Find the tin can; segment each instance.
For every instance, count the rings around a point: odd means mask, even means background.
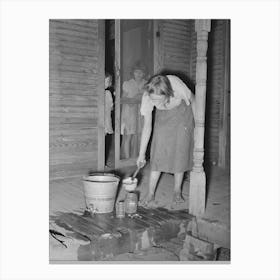
[[[134,192],[129,192],[126,197],[125,204],[125,212],[129,214],[131,214],[136,213],[137,209],[137,205],[138,201],[137,194]]]
[[[119,218],[124,218],[125,216],[125,205],[124,201],[119,201],[118,203],[117,201],[116,208],[116,217]]]

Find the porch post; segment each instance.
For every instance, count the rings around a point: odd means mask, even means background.
[[[195,30],[197,34],[197,49],[196,72],[195,102],[195,117],[194,144],[194,165],[190,175],[189,212],[196,216],[200,216],[204,214],[206,202],[206,178],[203,166],[204,156],[204,135],[205,113],[206,91],[207,69],[207,57],[206,57],[208,45],[208,32],[210,32],[211,24],[211,20],[195,20]]]

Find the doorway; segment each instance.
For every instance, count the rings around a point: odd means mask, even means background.
[[[114,21],[114,20],[105,20],[105,80],[107,75],[111,75],[111,83],[108,88],[105,87],[106,92],[105,97],[105,118],[109,118],[112,120],[110,121],[112,128],[105,128],[105,164],[105,168],[114,168],[115,164],[115,151],[114,138],[115,116],[114,112],[115,106],[114,107],[115,101],[115,85],[114,87],[115,81],[114,76],[115,46]],[[105,120],[105,126],[108,125],[108,121]],[[111,131],[111,133],[106,133],[107,130]],[[110,112],[106,112],[107,109]],[[111,107],[111,109],[107,107]]]
[[[126,85],[133,86],[135,78],[134,75],[135,65],[140,65],[146,70],[143,70],[144,74],[143,80],[139,89],[141,89],[144,84],[153,73],[153,20],[106,20],[105,29],[105,71],[113,74],[113,85],[110,90],[112,94],[114,105],[112,113],[112,119],[114,134],[106,138],[105,145],[105,164],[112,169],[135,165],[139,151],[142,125],[142,120],[140,114],[140,110],[141,98],[144,91],[140,90],[135,95],[132,88],[129,94],[123,89],[126,89]],[[125,129],[128,127],[127,123],[128,121],[131,129]]]

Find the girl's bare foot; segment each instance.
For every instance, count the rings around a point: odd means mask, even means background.
[[[140,200],[139,205],[145,207],[155,207],[156,205],[155,199],[155,195],[153,194],[147,194],[144,198]]]
[[[174,192],[172,203],[173,204],[180,204],[185,202],[185,200],[181,193],[179,192]]]

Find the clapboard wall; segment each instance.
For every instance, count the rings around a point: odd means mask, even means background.
[[[207,85],[206,108],[205,148],[206,150],[206,160],[207,160],[214,164],[219,164],[219,145],[223,145],[220,143],[219,134],[220,130],[223,129],[222,118],[223,120],[224,95],[226,94],[225,89],[225,72],[226,63],[225,58],[226,36],[226,20],[211,20],[211,31],[209,34],[208,42],[207,67]]]
[[[100,51],[98,42],[99,34],[99,26],[97,20],[50,20],[49,25],[49,95],[49,157],[50,179],[61,178],[83,175],[90,171],[97,169],[98,147],[98,89],[100,58]]]
[[[156,54],[156,60],[161,60],[156,62],[160,70],[159,72],[175,74],[182,78],[191,89],[194,90],[194,81],[192,73],[191,62],[195,57],[193,59],[192,55],[196,55],[191,51],[191,47],[194,42],[192,40],[192,24],[194,24],[192,20],[182,20],[178,19],[174,20],[169,19],[165,20],[158,20],[156,24],[156,30],[157,34],[156,39],[158,41],[156,46],[158,54]]]

